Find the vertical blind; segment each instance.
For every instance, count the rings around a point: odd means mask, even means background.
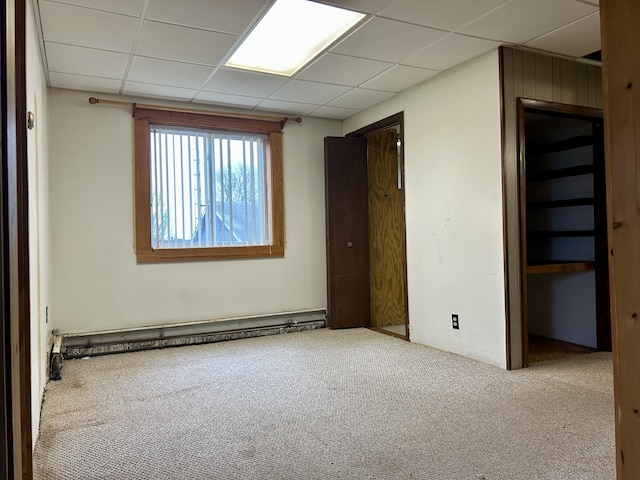
[[[151,217],[152,245],[154,249],[262,245],[269,244],[265,172],[265,147],[266,135],[235,133],[176,127],[152,126],[150,127],[151,197]]]

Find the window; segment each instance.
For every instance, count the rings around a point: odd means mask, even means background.
[[[135,206],[136,252],[139,263],[205,259],[250,258],[284,255],[283,192],[282,183],[282,138],[280,122],[226,117],[195,113],[135,108]]]

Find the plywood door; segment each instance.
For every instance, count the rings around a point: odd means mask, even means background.
[[[405,262],[403,232],[403,200],[399,182],[400,171],[397,150],[397,133],[393,130],[384,130],[368,137],[368,179],[369,229],[370,293],[371,303],[371,323],[373,327],[379,327],[393,325],[404,325],[406,321]]]
[[[370,326],[369,291],[369,254],[368,239],[366,139],[358,137],[343,138],[339,137],[325,137],[325,181],[327,268],[327,324],[329,328],[346,328]]]

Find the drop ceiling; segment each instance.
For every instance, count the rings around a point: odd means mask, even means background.
[[[599,0],[321,0],[325,3],[365,13],[365,19],[345,37],[334,44],[291,78],[226,68],[224,64],[243,38],[274,2],[267,0],[33,0],[47,78],[51,87],[83,90],[98,94],[103,93],[177,100],[196,103],[329,118],[344,119],[459,64],[503,45],[525,47],[577,59],[600,49]]]

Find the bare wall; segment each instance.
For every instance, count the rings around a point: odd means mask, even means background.
[[[52,270],[52,302],[50,316],[53,326],[63,332],[81,332],[311,309],[326,308],[323,158],[323,137],[341,134],[341,121],[305,118],[301,125],[287,124],[283,134],[286,232],[285,258],[211,261],[137,265],[133,249],[132,160],[132,120],[130,110],[122,107],[93,106],[88,103],[89,93],[56,89],[50,89],[51,220],[53,257]]]
[[[31,344],[31,358],[32,436],[35,442],[38,434],[41,402],[47,377],[48,341],[51,334],[50,325],[46,323],[46,309],[50,299],[50,241],[48,168],[48,92],[41,58],[33,9],[31,2],[27,2],[27,52],[27,79],[26,92],[27,110],[34,113],[36,122],[34,128],[28,131],[28,149],[29,253]]]
[[[459,354],[502,367],[506,366],[506,336],[503,255],[500,120],[500,101],[498,52],[494,51],[442,74],[346,120],[343,133],[350,132],[398,112],[404,111],[405,133],[404,139],[409,321],[411,341]],[[452,330],[451,313],[459,314],[460,330]]]

